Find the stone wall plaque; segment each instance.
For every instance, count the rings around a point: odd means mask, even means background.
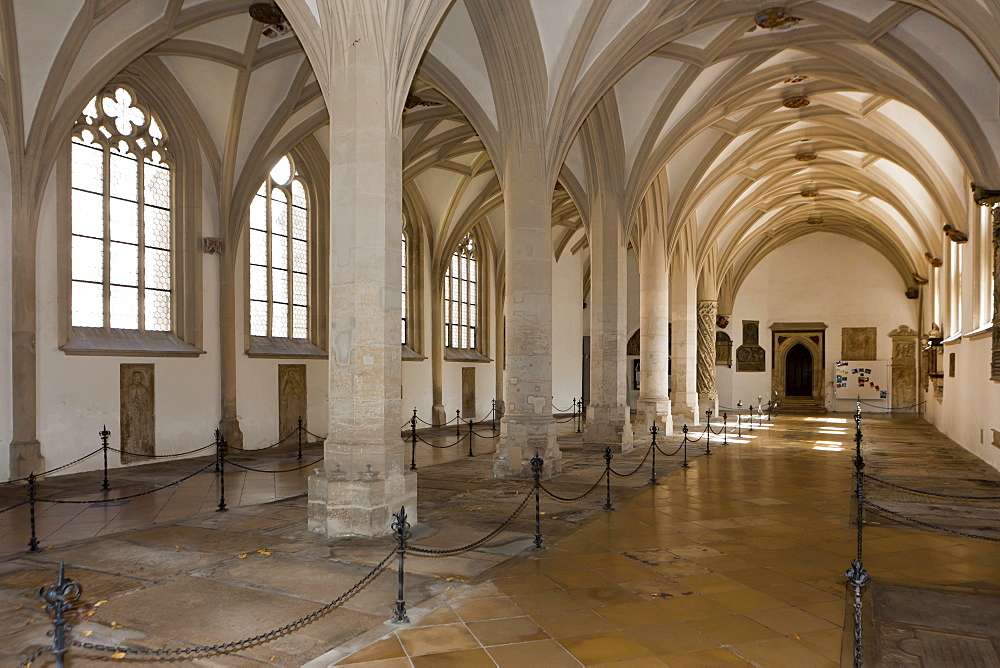
[[[155,454],[155,405],[154,382],[154,364],[120,364],[120,436],[121,462],[148,461],[145,457],[126,454],[149,455]]]
[[[474,418],[476,414],[476,371],[475,367],[462,367],[462,417],[468,419]]]
[[[278,418],[279,426],[278,438],[287,438],[297,429],[299,416],[303,419],[303,428],[307,428],[307,399],[306,364],[278,364]]]
[[[732,341],[728,334],[719,330],[716,334],[716,365],[723,365],[728,367],[732,367]]]
[[[842,332],[842,351],[840,359],[845,360],[855,360],[860,361],[877,359],[877,327],[843,327]]]
[[[742,320],[743,344],[736,350],[736,371],[759,372],[765,372],[766,352],[759,344],[759,321],[750,321]]]
[[[917,353],[917,332],[905,325],[901,325],[898,329],[892,331],[890,335],[892,342],[891,381],[890,404],[893,409],[914,411],[917,407]]]

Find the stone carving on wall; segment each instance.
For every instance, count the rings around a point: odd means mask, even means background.
[[[715,359],[716,353],[714,331],[715,331],[718,303],[713,300],[703,300],[698,302],[697,343],[697,390],[699,395],[710,397],[716,395]]]
[[[842,327],[842,351],[840,359],[845,360],[877,360],[877,327]]]
[[[732,341],[727,333],[720,331],[716,333],[716,365],[723,365],[728,367],[732,367]]]
[[[299,416],[303,421],[303,427],[306,427],[307,401],[306,370],[306,364],[278,364],[278,406],[279,438],[286,438],[297,429]]]
[[[745,320],[742,322],[743,328],[743,344],[736,349],[736,371],[759,372],[765,372],[766,352],[759,344],[759,321],[749,321]]]
[[[892,341],[892,355],[891,378],[890,402],[892,409],[917,410],[917,345],[918,333],[904,324],[889,334]]]
[[[120,364],[120,436],[121,462],[146,461],[144,457],[128,455],[124,453],[134,453],[144,455],[155,455],[155,415],[154,364]]]
[[[462,367],[462,417],[466,419],[474,418],[476,413],[476,371],[475,367]]]
[[[638,328],[628,340],[626,347],[626,356],[640,356],[641,338],[641,334]]]

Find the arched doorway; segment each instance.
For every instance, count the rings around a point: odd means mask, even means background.
[[[813,360],[811,352],[800,343],[793,346],[787,353],[785,368],[786,373],[785,384],[785,394],[789,397],[812,397],[813,385]]]

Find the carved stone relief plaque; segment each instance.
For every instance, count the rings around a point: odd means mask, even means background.
[[[475,417],[476,409],[476,367],[462,367],[462,418],[469,419]]]
[[[154,364],[120,364],[120,436],[121,462],[146,461],[144,457],[127,454],[148,455],[155,454],[155,419]]]
[[[903,325],[890,333],[892,344],[891,388],[890,403],[892,408],[896,409],[915,410],[917,401],[917,332],[905,325]]]
[[[298,425],[299,416],[303,421],[303,428],[307,427],[306,421],[307,405],[306,364],[278,364],[278,406],[279,438],[285,438],[294,432]]]
[[[728,334],[719,330],[716,334],[716,365],[723,365],[728,367],[732,367],[732,341]]]
[[[759,344],[759,321],[745,321],[743,323],[743,344],[736,349],[736,371],[765,372],[766,352]]]
[[[877,360],[877,327],[843,327],[842,332],[842,351],[840,359],[845,360]]]

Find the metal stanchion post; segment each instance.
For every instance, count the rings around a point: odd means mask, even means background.
[[[870,576],[863,564],[864,487],[864,478],[863,469],[865,465],[861,451],[862,434],[860,427],[860,403],[855,416],[857,427],[855,439],[856,445],[855,469],[856,483],[856,499],[857,503],[856,522],[857,549],[856,558],[852,561],[851,566],[845,573],[847,584],[854,588],[854,667],[859,668],[863,665],[862,601],[862,589],[870,580]]]
[[[461,432],[460,428],[462,423],[461,416],[461,410],[457,408],[456,413],[456,436],[461,436]]]
[[[216,459],[215,464],[215,473],[220,473],[220,457],[219,455],[221,447],[221,433],[219,429],[216,429],[215,432]]]
[[[686,468],[689,466],[688,461],[687,453],[688,433],[688,426],[685,424],[682,429],[683,433],[682,447],[683,449],[683,458],[682,467]]]
[[[611,511],[615,510],[611,502],[611,461],[613,456],[611,452],[611,448],[607,447],[605,450],[604,457],[606,464],[605,476],[606,480],[606,501],[603,509],[606,511]]]
[[[492,405],[491,410],[491,431],[496,431],[496,425],[495,423],[497,414],[496,411],[496,399],[491,400]]]
[[[103,469],[104,476],[102,486],[102,490],[109,490],[110,488],[108,477],[108,452],[110,432],[106,429],[106,425],[104,425],[99,433],[102,442],[103,458]]]
[[[748,416],[749,418],[748,423],[749,427],[748,431],[752,433],[754,431],[753,416],[753,408],[752,404],[748,406]]]
[[[225,472],[224,470],[227,447],[227,443],[224,437],[220,437],[218,450],[219,462],[219,473],[220,499],[217,512],[228,512],[225,497]]]
[[[741,400],[737,402],[737,413],[738,437],[742,437],[742,419],[741,412],[742,404]]]
[[[540,480],[543,464],[543,460],[537,454],[530,460],[534,483],[535,509],[535,532],[533,549],[539,551],[545,549],[540,528]]]
[[[39,552],[39,543],[36,533],[36,519],[35,507],[36,485],[37,478],[33,472],[29,474],[27,481],[28,483],[27,494],[28,492],[29,514],[30,529],[29,552]]]
[[[727,418],[727,414],[725,411],[723,414],[723,437],[724,435],[723,445],[728,445],[728,433]]]
[[[656,454],[657,448],[656,437],[659,430],[655,424],[650,427],[650,432],[652,436],[651,445],[651,457],[652,455],[651,470],[650,485],[657,485],[656,468]]]
[[[706,428],[705,432],[706,442],[706,457],[711,455],[710,443],[712,434],[711,420],[712,412],[711,410],[706,410]]]
[[[758,426],[762,426],[763,411],[763,407],[762,396],[758,396]]]
[[[396,623],[409,623],[410,621],[407,615],[404,590],[404,563],[407,541],[411,535],[405,507],[401,506],[399,513],[394,513],[394,520],[392,527],[397,541],[398,569],[398,585],[397,600],[391,622]]]
[[[582,396],[577,403],[576,420],[577,424],[576,433],[581,433],[582,421],[582,417],[584,406]]]
[[[416,470],[417,468],[415,462],[415,450],[417,442],[417,435],[416,431],[417,419],[417,409],[413,408],[413,415],[410,420],[411,432],[411,461],[410,470]]]
[[[468,430],[469,448],[468,457],[474,457],[473,446],[473,439],[474,435],[473,424],[473,420],[470,419],[468,422]]]
[[[297,459],[300,460],[302,459],[302,438],[303,432],[302,419],[299,415],[297,422],[298,451]]]
[[[64,668],[64,657],[67,652],[67,632],[73,629],[67,624],[66,613],[71,609],[82,594],[82,585],[65,576],[64,562],[60,561],[57,581],[46,585],[39,589],[38,596],[45,604],[45,609],[53,615],[53,629],[49,634],[53,639],[53,645],[51,649],[57,668]]]

